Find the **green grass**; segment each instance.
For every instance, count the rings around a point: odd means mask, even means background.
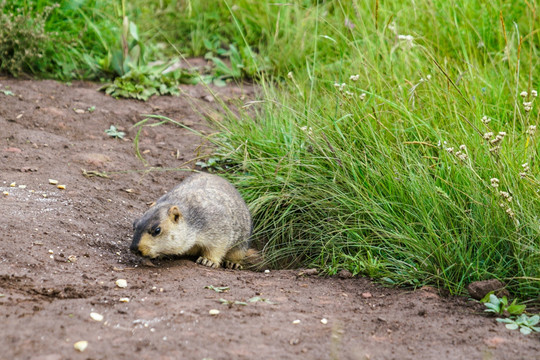
[[[112,50],[119,46],[121,19],[121,7],[119,3],[90,0],[64,0],[60,1],[40,0],[17,0],[0,3],[0,11],[6,15],[17,14],[28,19],[44,19],[39,25],[40,41],[40,56],[35,56],[23,64],[22,71],[40,76],[64,80],[79,79],[96,79],[107,75],[107,70],[100,65]],[[15,38],[28,39],[29,35],[5,32],[4,39]],[[25,51],[21,48],[12,50],[16,52]],[[5,17],[0,25],[6,26]]]
[[[413,2],[345,1],[162,0],[158,1],[126,0],[124,9],[130,21],[137,25],[139,41],[131,35],[130,50],[141,50],[138,65],[144,66],[151,60],[169,60],[173,57],[205,56],[215,62],[219,76],[255,78],[261,89],[260,97],[236,116],[224,106],[229,118],[217,125],[222,131],[213,140],[217,145],[216,154],[239,171],[229,174],[247,200],[254,214],[256,240],[264,246],[267,261],[278,267],[316,266],[331,274],[343,268],[397,285],[437,285],[459,294],[470,281],[499,278],[520,298],[536,298],[540,292],[540,176],[538,134],[529,129],[540,121],[538,100],[529,94],[540,87],[540,23],[535,2],[418,0]],[[65,1],[47,19],[45,30],[58,32],[58,51],[45,59],[38,72],[61,78],[109,76],[116,72],[113,60],[122,49],[122,6],[121,2]],[[229,57],[231,67],[219,61]],[[482,137],[488,132],[494,133],[488,141]],[[523,102],[533,102],[529,112]]]
[[[540,291],[540,251],[538,159],[537,134],[528,135],[528,127],[538,125],[538,102],[531,97],[521,99],[520,92],[538,88],[539,44],[538,19],[526,5],[496,3],[458,6],[442,1],[387,6],[381,3],[375,14],[375,2],[349,5],[336,1],[305,7],[297,1],[284,12],[297,19],[273,28],[275,42],[266,45],[264,54],[273,59],[280,58],[273,44],[280,44],[280,55],[296,51],[287,66],[274,61],[276,78],[262,79],[263,95],[240,120],[233,116],[222,127],[222,136],[217,142],[221,156],[234,159],[242,171],[232,176],[253,209],[258,237],[264,241],[267,258],[278,266],[318,266],[333,274],[342,267],[396,284],[415,285],[434,284],[459,294],[470,281],[496,277],[507,281],[511,290],[523,297],[535,297]],[[482,137],[487,132],[506,133],[498,148]],[[238,22],[238,33],[252,33],[244,17],[233,12]],[[522,101],[533,101],[532,111],[526,113]],[[530,165],[525,178],[520,176],[524,162]],[[511,194],[512,200],[508,201],[501,191]],[[342,92],[335,84],[347,83]],[[487,124],[482,123],[483,115],[492,120]],[[405,38],[398,35],[412,35],[412,43]],[[249,1],[237,1],[239,9]],[[358,81],[350,81],[350,75],[358,75]],[[498,187],[492,186],[492,178],[498,179]],[[291,70],[291,78],[284,77]]]

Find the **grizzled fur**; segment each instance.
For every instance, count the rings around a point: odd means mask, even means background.
[[[200,173],[189,177],[169,192],[157,200],[156,204],[152,207],[139,219],[134,222],[134,233],[131,250],[143,256],[154,258],[164,255],[199,255],[197,262],[207,266],[219,267],[225,259],[225,267],[238,268],[246,255],[249,248],[252,223],[248,208],[238,191],[228,181],[218,176],[204,173]]]

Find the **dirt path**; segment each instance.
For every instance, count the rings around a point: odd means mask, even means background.
[[[130,128],[146,113],[166,115],[204,133],[209,131],[191,106],[203,112],[215,111],[215,104],[202,87],[186,87],[184,96],[155,98],[147,103],[115,100],[97,91],[95,84],[78,83],[68,86],[51,81],[20,81],[0,79],[0,311],[2,334],[0,338],[0,359],[56,360],[61,359],[468,359],[533,359],[540,354],[540,335],[526,337],[509,330],[483,314],[481,306],[462,298],[443,299],[428,289],[413,292],[377,287],[367,279],[323,278],[299,275],[300,271],[271,271],[267,273],[208,269],[185,259],[160,261],[153,267],[145,266],[128,251],[132,221],[146,209],[147,205],[182,179],[186,173],[180,171],[148,172],[134,154],[133,141],[137,131]],[[151,166],[193,168],[193,158],[205,151],[200,138],[179,127],[164,125],[145,128],[141,137],[141,151]],[[230,103],[241,102],[252,95],[252,87],[218,89]],[[103,132],[113,124],[127,133],[126,140],[113,139]],[[85,177],[81,171],[114,172],[109,178]],[[79,340],[89,341],[87,349],[80,354],[72,346]],[[116,287],[115,281],[120,278],[127,279],[127,288]],[[204,287],[210,286],[230,288],[222,294]],[[104,315],[101,323],[90,318],[92,311]],[[48,183],[54,178],[67,188],[62,190]],[[244,302],[248,304],[221,304],[220,299]],[[221,312],[217,315],[208,314],[213,308]]]

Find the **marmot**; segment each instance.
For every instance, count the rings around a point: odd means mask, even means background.
[[[226,180],[218,176],[205,173],[200,173],[188,177],[168,193],[159,198],[153,207],[147,210],[142,217],[134,222],[134,235],[130,250],[145,257],[154,258],[164,255],[199,255],[197,263],[207,266],[216,268],[223,264],[227,268],[237,269],[242,267],[242,263],[248,252],[252,227],[252,221],[248,207],[235,187]]]

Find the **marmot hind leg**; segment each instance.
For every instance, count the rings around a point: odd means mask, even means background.
[[[247,250],[243,249],[234,248],[229,251],[225,256],[225,257],[224,267],[231,269],[241,269],[243,268],[242,263],[244,259],[246,256]]]

